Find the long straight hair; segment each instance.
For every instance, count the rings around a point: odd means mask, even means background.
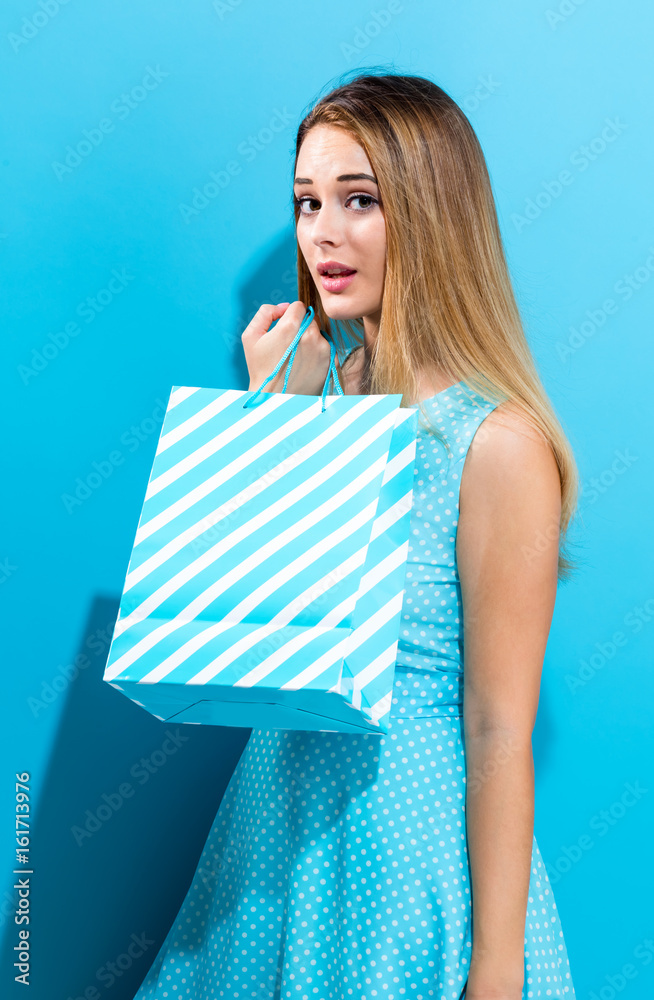
[[[363,147],[375,172],[384,212],[387,247],[381,318],[365,384],[370,393],[402,393],[404,406],[419,395],[418,372],[440,370],[456,381],[464,381],[486,398],[499,403],[509,399],[551,445],[558,466],[562,497],[558,566],[558,579],[568,579],[576,564],[564,554],[566,532],[575,511],[578,493],[578,474],[572,450],[542,384],[526,338],[508,270],[489,174],[481,146],[467,117],[450,96],[435,83],[421,76],[381,74],[368,70],[323,96],[302,120],[297,133],[294,172],[302,143],[310,129],[319,124],[342,128]],[[314,308],[318,323],[340,349],[363,344],[363,319],[332,323],[323,310],[320,297],[298,244],[298,298]],[[420,414],[429,422],[424,404],[418,403]],[[296,226],[300,209],[294,205]]]

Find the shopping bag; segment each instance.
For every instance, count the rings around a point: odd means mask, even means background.
[[[285,387],[297,345],[314,312],[310,307],[295,338],[272,373],[256,391],[177,386],[171,390],[131,554],[103,679],[156,717],[171,722],[280,729],[386,733],[388,729],[406,569],[417,428],[415,409],[401,407],[401,394],[345,396],[337,379],[334,343],[322,397],[262,390],[288,357]],[[338,393],[326,395],[330,378]]]

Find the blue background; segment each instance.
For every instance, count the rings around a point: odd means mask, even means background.
[[[290,186],[295,128],[314,99],[355,66],[429,75],[468,112],[487,156],[515,287],[540,372],[577,455],[584,487],[574,538],[580,571],[572,582],[561,585],[547,653],[535,736],[537,838],[554,884],[578,997],[646,999],[654,987],[654,965],[644,942],[654,937],[651,913],[653,583],[651,573],[651,393],[654,234],[651,42],[654,16],[646,0],[619,6],[606,0],[511,0],[457,4],[413,0],[335,5],[254,1],[10,1],[0,14],[3,73],[0,246],[2,260],[4,471],[0,589],[4,611],[0,852],[3,997],[24,995],[13,981],[14,774],[29,771],[32,794],[32,991],[33,1000],[133,996],[183,900],[213,818],[250,730],[182,725],[175,752],[159,754],[169,729],[102,681],[103,666],[170,385],[247,387],[239,334],[262,302],[296,298]],[[78,845],[74,831],[127,781],[135,791]],[[124,959],[131,940],[146,938],[141,957]],[[106,965],[122,955],[120,976],[110,981]]]

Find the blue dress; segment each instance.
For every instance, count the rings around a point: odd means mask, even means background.
[[[465,826],[466,763],[462,729],[463,668],[461,595],[455,552],[461,472],[475,430],[495,406],[462,381],[426,400],[427,411],[450,445],[449,451],[419,423],[409,552],[389,730],[385,735],[253,729],[224,795],[185,900],[134,1000],[228,1000],[378,1000],[461,1000],[471,957],[471,886]],[[575,1000],[568,957],[551,885],[534,837],[525,932],[525,1000]]]

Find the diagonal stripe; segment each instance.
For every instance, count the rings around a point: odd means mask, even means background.
[[[410,407],[399,407],[396,411],[396,427],[400,427],[404,423],[413,419],[416,411]],[[415,437],[414,442],[415,444]]]
[[[186,567],[148,598],[127,617],[118,621],[116,625],[116,635],[122,634],[136,619],[146,617],[152,609],[155,600],[161,603],[176,589],[184,585],[187,580],[190,567]],[[393,506],[393,507],[377,516],[372,526],[370,542],[375,539],[401,516],[411,508],[411,490]],[[239,535],[232,545],[241,540],[244,532],[251,532],[278,512],[273,505],[267,512],[262,512],[245,525],[238,529]],[[213,549],[199,557],[191,567],[202,561],[202,565],[194,571],[198,573],[232,546],[227,544],[236,532],[220,542],[216,548],[222,546],[221,551],[216,554]],[[412,449],[405,449],[396,457],[405,456],[405,466],[400,466],[398,462],[394,462],[394,474],[399,474],[409,461],[413,460]],[[327,475],[334,471],[329,465],[325,471]],[[326,501],[319,510],[324,510],[330,501]],[[302,485],[309,485],[309,481]],[[264,517],[267,513],[271,517]],[[292,499],[292,493],[288,497]],[[179,582],[180,577],[184,578]]]
[[[279,690],[296,690],[311,682],[339,659],[343,659],[350,653],[356,649],[401,610],[404,588],[403,588],[373,614],[368,620],[294,677],[279,685]]]
[[[242,416],[224,430],[202,446],[191,453],[149,483],[145,499],[149,499],[196,466],[266,417],[269,413],[289,400],[291,396],[277,393],[270,401],[269,405],[246,409]],[[240,392],[225,391],[220,396],[163,437],[157,451],[157,455],[178,442],[202,426],[244,395]]]
[[[358,600],[387,576],[393,572],[407,559],[408,541],[395,549],[362,577],[358,593],[350,595],[325,615],[317,624],[314,631],[310,629],[293,637],[288,643],[274,651],[249,672],[237,680],[233,686],[250,686],[260,681],[296,652],[305,646],[326,629],[333,630],[353,611]],[[278,614],[272,623],[267,623],[255,632],[253,643],[264,638],[292,619],[284,622]],[[356,555],[357,560],[364,559],[368,547],[364,547]],[[196,675],[185,683],[197,683]]]
[[[252,637],[248,647],[290,622],[308,605],[364,564],[367,551],[367,545],[361,548],[331,572],[295,598],[293,602],[280,612],[269,622],[252,632],[247,638]],[[139,679],[139,683],[155,683],[168,674],[208,642],[233,626],[234,622],[229,618],[214,624],[182,645],[177,651],[148,673]],[[200,672],[184,683],[194,684],[201,683],[200,679],[205,670],[211,670],[210,678],[217,675],[224,666],[217,658]],[[231,663],[242,651],[233,646],[229,650]],[[330,627],[321,631],[332,631]]]
[[[157,678],[163,677],[212,639],[232,626],[240,623],[252,609],[284,583],[285,579],[295,575],[316,559],[351,535],[374,517],[377,499],[349,521],[328,535],[292,563],[285,567],[251,593],[223,619],[195,636],[168,657],[146,676],[151,679],[152,674],[156,674]],[[216,671],[216,674],[254,644],[250,633],[239,643],[233,644],[223,655],[224,661]],[[207,679],[206,672],[209,668],[205,667],[192,681],[198,685]],[[297,611],[290,615],[285,607],[275,618],[286,618],[291,622]],[[275,631],[271,623],[266,623],[266,630]],[[176,627],[173,621],[171,631]]]
[[[249,634],[248,648],[289,623],[305,607],[364,563],[368,548],[367,544],[331,573],[324,577],[274,616],[272,620]],[[331,630],[355,608],[356,601],[405,560],[409,543],[399,547],[362,577],[358,593],[351,595],[324,616],[317,626],[318,631]],[[224,620],[211,626],[182,645],[179,649],[146,675],[139,679],[139,683],[154,683],[160,680],[209,641],[233,625],[234,621],[230,612],[230,620]],[[316,631],[302,633],[271,654],[251,671],[236,681],[234,686],[251,686],[271,672],[294,652],[310,642],[316,635]],[[191,684],[206,683],[244,651],[240,645],[231,647],[185,683]],[[382,515],[387,527],[403,516],[410,507],[410,492]],[[380,519],[376,518],[373,524],[373,530]]]
[[[262,547],[199,595],[172,620],[163,624],[139,642],[114,663],[115,676],[129,665],[164,636],[174,630],[176,622],[192,619],[235,581],[240,579],[271,555],[340,506],[383,471],[386,456],[382,455],[377,461],[343,489]],[[136,620],[142,620],[165,599],[163,591],[174,592],[187,580],[218,558],[220,552],[214,553],[223,546],[219,542],[214,548],[200,557],[170,580],[125,618],[117,621],[113,635],[119,635]],[[263,511],[258,517],[270,520],[270,511]],[[382,420],[372,430],[376,431],[387,421]],[[279,502],[288,506],[286,497],[282,497]],[[238,532],[233,532],[227,540],[231,539]],[[305,482],[298,489],[307,487]],[[200,568],[197,563],[204,563]]]
[[[352,706],[358,710],[362,709],[362,689],[369,683],[376,678],[394,663],[396,657],[397,643],[396,639],[389,647],[380,654],[362,670],[357,673],[353,679],[353,687]],[[337,691],[343,686],[339,683],[333,687],[330,691]]]
[[[219,594],[289,542],[338,508],[380,474],[383,468],[384,456],[380,456],[375,462],[336,494],[325,501],[283,532],[272,539],[225,575],[210,588],[199,595],[180,615],[196,614],[214,600],[206,594]],[[234,536],[245,537],[251,533],[253,522],[265,523],[277,512],[272,507],[258,515],[176,574],[153,594],[148,596],[131,614],[117,623],[118,634],[122,633],[133,621],[144,619],[169,596],[213,562],[235,543]],[[278,506],[288,507],[288,495],[279,499]]]
[[[285,495],[222,538],[206,552],[200,555],[155,591],[147,600],[148,610],[153,609],[178,588],[221,556],[244,538],[267,523],[327,481],[376,440],[385,434],[393,414],[388,414],[336,458]],[[299,457],[301,461],[310,457],[324,442],[321,435],[290,459],[288,463],[284,462],[217,508],[204,518],[189,527],[159,549],[134,570],[128,573],[124,585],[124,594],[195,539],[270,486],[288,470],[288,466]],[[330,438],[343,432],[341,421],[350,415],[346,413],[325,432]]]
[[[382,560],[362,578],[362,583],[358,593],[345,598],[338,606],[330,611],[314,626],[296,635],[282,646],[275,650],[246,674],[234,681],[234,687],[250,687],[261,681],[297,652],[327,630],[331,631],[348,615],[354,610],[357,600],[395,570],[407,558],[408,542],[404,546],[400,546]],[[238,657],[235,655],[228,659],[232,652],[231,647],[188,680],[187,684],[205,684],[219,673],[226,666]],[[294,615],[282,617],[281,612],[271,620],[245,637],[250,641],[245,651],[294,619]],[[358,566],[365,561],[367,546],[363,546],[352,558]],[[239,648],[237,656],[243,654],[243,649]]]
[[[415,461],[415,442],[412,442],[390,460],[387,465],[382,482],[382,486],[385,486],[388,481],[392,478],[407,465]]]
[[[357,601],[402,563],[407,558],[408,542],[398,547],[362,577],[358,592],[349,596],[325,615],[316,627],[319,632],[332,629],[354,610]],[[216,623],[186,642],[173,654],[142,678],[138,683],[155,683],[213,638],[233,625],[234,620]],[[245,686],[255,683],[272,671],[291,654],[313,640],[318,632],[307,630],[271,654],[249,673],[237,681],[236,685]],[[305,607],[319,596],[315,591],[330,579],[329,575],[298,598],[288,608],[281,611],[269,622],[250,633],[250,646],[287,624]],[[411,492],[408,493],[373,522],[373,530],[375,537],[381,532],[376,529],[377,521],[384,520],[386,529],[411,509]],[[365,545],[341,566],[341,576],[334,570],[333,579],[325,589],[334,585],[365,562],[368,546]],[[198,684],[216,675],[224,664],[220,665],[207,676],[221,658],[218,658],[185,683]],[[111,677],[115,676],[125,668],[121,667]],[[121,662],[123,658],[111,667],[111,671]]]
[[[376,702],[370,709],[368,715],[369,721],[379,726],[379,719],[384,716],[390,711],[392,704],[392,692],[390,691]]]
[[[390,508],[378,515],[375,520],[371,534],[371,542],[382,534],[403,515],[407,514],[411,511],[412,503],[412,490],[409,490],[405,495]]]
[[[197,487],[187,493],[159,514],[137,529],[134,548],[144,540],[226,482],[262,454],[306,424],[315,417],[320,403],[318,401],[234,460]],[[294,455],[289,456],[231,501],[225,507],[235,508],[236,502],[241,503],[257,492],[247,493],[258,485],[262,489],[295,468],[347,427],[374,404],[366,402],[364,406],[354,406],[317,437]],[[202,532],[216,522],[207,518],[207,522],[198,533]]]
[[[273,652],[250,671],[234,682],[233,687],[253,686],[271,673],[280,665],[326,630],[331,630],[355,609],[357,599],[391,573],[405,560],[408,549],[408,545],[399,548],[383,560],[365,576],[366,582],[365,591],[361,591],[356,595],[350,595],[336,608],[327,614],[313,627],[295,636],[284,645]],[[255,641],[266,638],[269,633],[275,631],[282,623],[278,622],[272,629],[268,623],[257,630]],[[361,549],[357,556],[365,559],[365,550]],[[185,683],[196,683],[198,678],[194,677]]]
[[[173,387],[168,403],[167,410],[168,412],[177,405],[187,399],[194,393],[198,391],[199,387],[185,387]]]

